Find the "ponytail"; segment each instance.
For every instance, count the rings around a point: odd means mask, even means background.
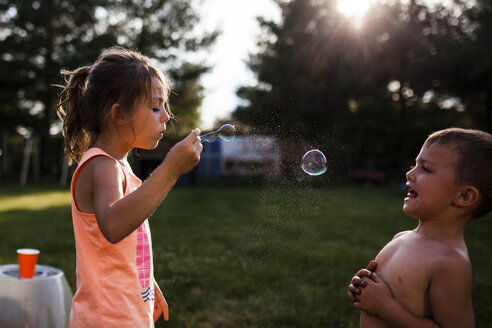
[[[73,161],[78,162],[83,154],[89,147],[95,136],[87,128],[86,122],[87,122],[86,116],[82,112],[83,106],[81,106],[87,86],[88,77],[92,67],[86,66],[73,71],[61,70],[60,73],[68,77],[67,85],[63,87],[63,89],[59,95],[57,103],[57,113],[63,122],[64,148],[67,156],[68,164],[71,165]]]

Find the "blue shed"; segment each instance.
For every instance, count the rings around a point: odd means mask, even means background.
[[[222,166],[222,145],[223,141],[220,139],[212,143],[205,142],[203,145],[203,150],[201,156],[200,162],[196,169],[196,173],[198,178],[208,180],[217,180],[221,177],[223,169]]]
[[[249,176],[253,175],[270,176],[280,175],[281,154],[279,145],[276,137],[270,136],[252,135],[250,136],[237,136],[234,140],[227,142],[220,139],[212,143],[204,143],[200,162],[196,170],[197,178],[205,180],[216,180],[223,176]]]

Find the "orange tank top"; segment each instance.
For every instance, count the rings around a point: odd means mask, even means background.
[[[73,176],[71,185],[72,199],[72,215],[76,247],[76,271],[77,285],[72,304],[70,323],[70,328],[111,327],[154,327],[154,304],[155,294],[160,292],[154,282],[151,238],[148,221],[144,221],[140,227],[120,242],[112,244],[103,236],[98,226],[94,213],[84,213],[78,210],[74,196],[74,189],[81,167],[91,159],[97,156],[111,157],[101,149],[91,148],[84,153]],[[125,177],[124,190],[125,196],[138,188],[141,182],[131,171],[124,168],[115,158]]]

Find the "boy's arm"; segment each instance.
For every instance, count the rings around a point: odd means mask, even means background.
[[[389,327],[441,327],[466,328],[475,326],[471,294],[471,268],[469,262],[466,258],[455,256],[450,256],[443,259],[436,261],[431,278],[429,293],[430,304],[432,311],[432,320],[419,317],[410,312],[393,297],[390,287],[375,272],[370,279],[365,278],[366,284],[360,295],[356,295],[358,301],[354,303],[354,307],[380,317]]]
[[[472,286],[472,275],[471,266],[467,256],[462,256],[456,255],[454,256],[448,256],[438,261],[436,261],[431,279],[429,295],[434,320],[442,327],[475,327],[471,292]]]
[[[372,279],[363,278],[366,280],[366,285],[363,289],[361,294],[356,296],[357,300],[354,304],[354,307],[358,309],[379,317],[390,327],[409,328],[419,327],[420,328],[438,328],[440,327],[435,321],[419,317],[410,312],[400,303],[394,298],[391,290],[387,283],[380,278],[376,273],[372,273]]]

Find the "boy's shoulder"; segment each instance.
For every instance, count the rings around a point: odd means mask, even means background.
[[[389,243],[383,248],[378,256],[385,260],[400,262],[399,265],[403,262],[413,262],[423,268],[430,274],[436,272],[440,272],[443,270],[458,270],[461,272],[471,270],[471,266],[466,246],[464,242],[460,243],[452,243],[439,241],[413,231],[404,231],[397,233]]]
[[[394,240],[409,233],[411,233],[411,230],[405,230],[407,231],[402,231],[394,235],[395,236],[391,239]]]
[[[437,278],[442,274],[462,276],[469,276],[471,280],[471,265],[466,246],[463,245],[462,247],[453,245],[444,244],[434,250],[431,255],[429,264],[433,269],[433,276]]]

